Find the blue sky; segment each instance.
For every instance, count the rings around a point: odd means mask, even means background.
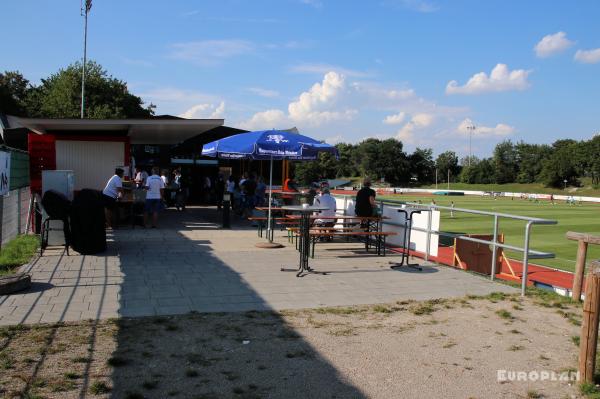
[[[417,146],[433,148],[436,153],[449,149],[468,156],[468,126],[475,126],[473,154],[487,157],[497,142],[506,138],[546,144],[560,138],[585,139],[600,131],[600,1],[550,1],[300,0],[141,1],[94,0],[89,22],[88,56],[102,64],[114,76],[127,81],[132,92],[157,105],[157,113],[199,118],[222,117],[229,126],[259,129],[298,127],[303,133],[332,142],[356,142],[368,137],[401,138],[409,152]],[[81,58],[83,20],[79,13],[79,0],[6,0],[2,6],[3,16],[0,33],[4,39],[0,70],[18,70],[34,82]]]

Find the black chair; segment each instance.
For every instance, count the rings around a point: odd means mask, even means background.
[[[71,236],[70,231],[69,215],[70,211],[71,203],[65,196],[58,192],[51,190],[44,192],[42,200],[38,203],[41,209],[42,215],[45,215],[41,225],[40,238],[40,256],[43,256],[43,252],[48,246],[49,235],[50,231],[63,231],[64,237],[64,246],[68,257]],[[51,227],[51,221],[57,221],[62,222],[62,228],[55,228]]]

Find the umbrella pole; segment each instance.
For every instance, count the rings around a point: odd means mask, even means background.
[[[272,204],[271,205],[272,195],[273,161],[273,156],[271,156],[270,163],[269,191],[268,201],[269,201],[268,209],[267,228],[267,235],[269,242],[267,243],[259,243],[255,244],[256,247],[268,249],[280,248],[284,246],[273,242],[272,221],[272,214],[271,210]]]
[[[272,189],[273,167],[273,157],[271,154],[270,165],[269,190],[268,205],[268,227],[267,232],[269,240],[269,242],[272,242],[272,217],[271,213],[272,201]]]

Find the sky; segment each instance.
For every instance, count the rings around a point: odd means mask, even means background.
[[[498,142],[506,139],[546,144],[562,138],[587,139],[600,132],[600,14],[600,1],[481,0],[223,0],[215,1],[169,0],[93,0],[88,29],[88,58],[97,61],[114,76],[127,82],[131,92],[156,105],[156,113],[193,118],[225,118],[225,125],[252,130],[297,128],[303,133],[328,142],[358,142],[370,137],[400,139],[408,152],[418,147],[433,149],[435,154],[452,149],[461,157],[469,155],[469,135],[472,154],[480,157],[489,156]],[[18,70],[34,83],[83,57],[83,21],[78,0],[2,0],[0,71]]]

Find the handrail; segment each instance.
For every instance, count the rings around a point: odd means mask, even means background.
[[[431,233],[434,234],[492,246],[493,250],[491,270],[491,280],[495,280],[497,257],[497,248],[501,248],[523,253],[523,265],[521,295],[524,296],[526,291],[528,271],[529,259],[548,259],[556,257],[554,253],[534,250],[530,249],[530,243],[531,227],[534,225],[555,225],[559,223],[555,220],[545,219],[504,213],[475,210],[471,209],[442,206],[435,204],[424,204],[388,199],[378,201],[382,211],[385,205],[403,205],[418,209],[421,209],[428,212],[427,228],[415,227],[411,227],[411,229],[427,233],[427,240],[425,256],[425,260],[429,259]],[[458,212],[494,217],[494,235],[492,240],[487,240],[466,236],[468,235],[439,231],[431,228],[431,210],[447,210],[453,212]],[[525,228],[524,244],[522,248],[516,246],[498,242],[498,227],[500,218],[504,218],[523,221],[527,222]],[[383,220],[383,224],[394,225],[399,224]],[[345,204],[349,196],[345,195],[339,195],[343,197]]]

